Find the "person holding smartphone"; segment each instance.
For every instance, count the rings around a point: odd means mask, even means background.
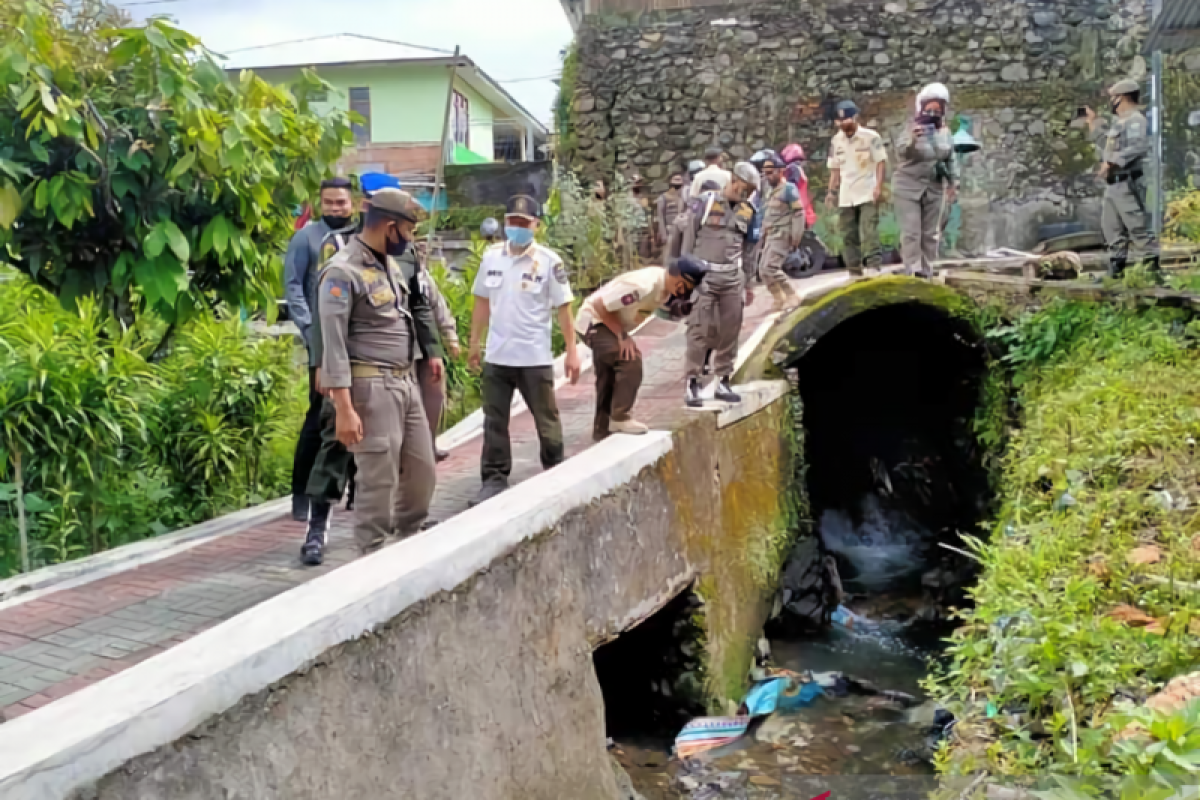
[[[901,254],[906,274],[932,277],[934,262],[938,256],[945,215],[956,194],[953,142],[947,119],[950,96],[947,87],[940,83],[932,83],[923,88],[917,95],[914,118],[895,140],[898,161],[893,178],[893,194],[897,219],[901,229]]]

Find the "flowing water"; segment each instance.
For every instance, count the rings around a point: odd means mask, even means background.
[[[926,699],[920,685],[949,630],[931,605],[930,592],[921,586],[921,575],[930,568],[929,534],[905,515],[889,511],[869,496],[856,515],[827,510],[820,519],[820,534],[827,550],[837,556],[849,594],[835,626],[814,634],[771,641],[771,665],[800,673],[839,673],[868,684],[867,690],[817,698],[810,707],[757,719],[741,740],[683,763],[672,757],[672,742],[659,739],[619,739],[612,751],[646,800],[731,800],[812,798],[831,788],[834,798],[847,795],[845,776],[930,776],[933,772],[929,760],[948,718]],[[874,796],[870,791],[849,790],[856,797]],[[904,796],[904,792],[889,792],[879,796]]]

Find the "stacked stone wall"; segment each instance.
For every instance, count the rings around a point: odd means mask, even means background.
[[[1120,77],[1147,78],[1147,63],[1138,52],[1147,30],[1149,9],[1143,0],[818,0],[811,2],[773,1],[632,14],[589,16],[579,31],[579,67],[573,90],[571,147],[565,158],[587,178],[637,170],[660,192],[670,176],[712,144],[720,144],[731,158],[745,158],[760,148],[798,140],[808,153],[810,180],[823,186],[834,103],[852,97],[863,110],[863,121],[892,142],[908,121],[917,89],[938,80],[951,87],[953,114],[967,117],[984,150],[964,164],[963,241],[970,248],[1032,245],[1040,224],[1071,219],[1096,226],[1100,188],[1094,179],[1095,155],[1082,129],[1070,125],[1078,105],[1102,106],[1102,89]]]

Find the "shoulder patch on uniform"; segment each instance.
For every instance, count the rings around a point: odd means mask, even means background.
[[[621,302],[623,306],[627,306],[632,305],[638,301],[638,297],[636,293],[629,293],[621,296]]]
[[[561,260],[555,262],[553,269],[553,273],[555,280],[562,284],[568,284],[568,275],[564,264]]]
[[[326,278],[323,282],[323,295],[331,300],[335,302],[347,302],[351,294],[351,289],[349,281],[331,276]]]

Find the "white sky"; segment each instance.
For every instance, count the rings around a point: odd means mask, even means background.
[[[165,0],[150,5],[143,0],[114,0],[140,19],[153,14],[171,17],[182,28],[200,37],[208,48],[217,52],[335,33],[356,33],[453,51],[455,45],[501,85],[534,116],[550,127],[557,88],[547,76],[558,76],[561,50],[570,42],[573,34],[559,0],[322,0]],[[346,60],[354,60],[354,53],[346,53]]]

